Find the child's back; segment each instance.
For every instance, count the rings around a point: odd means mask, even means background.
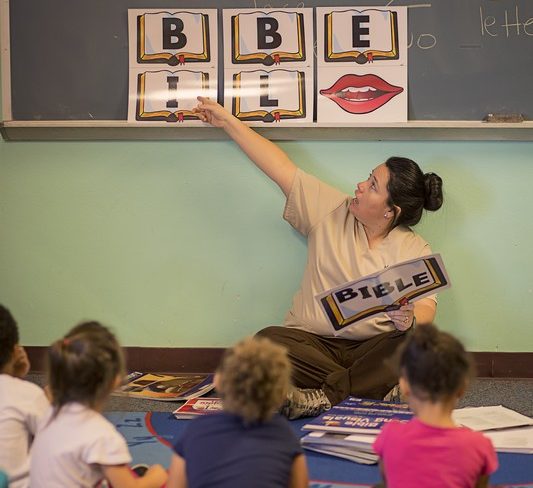
[[[34,384],[7,374],[0,374],[0,469],[5,470],[9,477],[10,487],[17,488],[28,486],[29,460],[28,454],[32,439],[36,432],[38,423],[50,406],[42,389]]]
[[[125,440],[112,424],[104,418],[101,412],[109,395],[120,383],[124,373],[124,363],[121,349],[116,338],[107,328],[96,322],[86,322],[75,327],[62,339],[55,342],[48,350],[48,378],[52,401],[52,406],[47,418],[41,423],[33,445],[30,469],[30,487],[35,488],[56,488],[62,487],[77,488],[94,487],[105,478],[116,488],[141,486],[145,488],[155,488],[161,486],[168,476],[160,465],[151,466],[142,478],[136,478],[128,467],[131,457]]]
[[[374,448],[385,461],[387,486],[404,488],[415,487],[431,488],[435,487],[474,488],[481,477],[489,474],[496,469],[496,457],[490,440],[479,433],[463,427],[439,427],[428,425],[416,418],[406,424],[392,423],[384,428],[375,444]]]
[[[52,409],[47,419],[45,419],[32,447],[30,487],[93,487],[105,476],[101,466],[130,464],[131,458],[126,442],[111,423],[99,413],[79,403],[67,403],[59,412],[55,418],[51,418],[53,414]]]
[[[175,452],[187,462],[187,481],[189,486],[194,487],[232,488],[237,487],[272,488],[286,488],[291,477],[291,471],[294,458],[301,454],[301,447],[286,419],[278,414],[268,421],[246,425],[240,416],[225,412],[219,412],[194,420],[175,447]]]
[[[31,442],[37,430],[37,425],[48,409],[49,403],[42,389],[36,385],[22,379],[27,373],[29,369],[29,363],[22,347],[18,345],[18,330],[15,320],[7,309],[0,305],[0,470],[5,471],[9,478],[9,486],[15,488],[23,488],[28,486],[29,474],[29,453]]]

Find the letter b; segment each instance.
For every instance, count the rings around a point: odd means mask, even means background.
[[[259,17],[257,20],[257,34],[258,48],[259,50],[272,49],[276,49],[281,45],[282,39],[281,35],[277,31],[279,27],[278,21],[274,18]]]
[[[335,295],[339,302],[342,303],[349,300],[354,298],[357,296],[357,292],[355,292],[352,288],[349,288],[345,289],[335,293]]]
[[[187,37],[183,34],[184,24],[182,20],[178,18],[163,18],[163,49],[181,49],[186,46],[187,42]],[[173,38],[177,38],[177,40],[173,42]]]

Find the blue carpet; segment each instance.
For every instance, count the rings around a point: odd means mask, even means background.
[[[126,439],[133,459],[133,464],[149,464],[158,463],[168,467],[171,456],[170,446],[181,435],[189,420],[177,420],[167,412],[109,412],[104,415],[112,422]],[[378,467],[362,465],[333,457],[307,451],[306,454],[311,482],[309,487],[316,488],[368,487],[380,481]],[[500,465],[499,470],[491,477],[491,483],[500,487],[513,488],[533,488],[533,455],[499,453],[498,457]],[[303,419],[290,422],[298,436],[302,435],[300,428],[307,421]]]

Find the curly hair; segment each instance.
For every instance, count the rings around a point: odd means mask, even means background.
[[[227,350],[217,371],[219,378],[219,391],[222,397],[225,411],[236,414],[242,417],[246,423],[261,422],[270,419],[279,408],[285,398],[290,384],[291,368],[286,349],[282,346],[274,343],[266,338],[249,337],[239,342],[232,348]]]
[[[455,395],[459,390],[465,386],[469,378],[474,375],[475,369],[471,357],[459,340],[450,334],[439,330],[435,325],[429,324],[420,326],[411,333],[400,349],[400,372],[406,377],[415,395],[421,399],[433,402],[445,400]]]

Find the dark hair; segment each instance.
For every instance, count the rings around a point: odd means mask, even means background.
[[[439,330],[435,325],[429,324],[419,326],[409,335],[400,350],[400,371],[407,379],[415,395],[424,400],[429,400],[433,402],[449,398],[456,394],[465,384],[474,371],[472,360],[460,341],[450,334]]]
[[[11,359],[15,348],[19,341],[19,335],[16,321],[8,309],[1,305],[0,306],[0,371],[4,368]]]
[[[388,205],[392,208],[395,216],[393,227],[398,225],[411,226],[416,225],[420,220],[424,209],[432,211],[438,210],[443,203],[442,180],[436,173],[423,173],[417,163],[407,158],[397,156],[388,158],[385,163],[389,171],[389,181],[387,187],[389,195]],[[399,207],[401,211],[398,216],[395,206]]]
[[[260,422],[268,420],[278,411],[286,396],[290,384],[291,368],[286,349],[266,338],[251,337],[241,341],[232,348],[227,350],[218,369],[219,379],[219,388],[225,410],[238,415],[247,423]]]
[[[52,396],[52,404],[57,415],[62,406],[70,402],[78,402],[93,408],[107,398],[111,392],[117,377],[124,374],[124,360],[121,348],[115,336],[109,329],[97,322],[92,321],[79,324],[72,329],[61,339],[53,343],[48,350],[48,381]]]

